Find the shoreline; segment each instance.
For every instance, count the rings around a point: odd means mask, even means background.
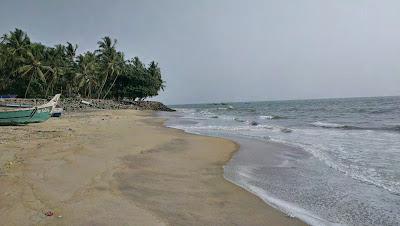
[[[53,119],[48,122],[21,127],[1,127],[0,160],[3,174],[0,178],[2,185],[0,189],[0,217],[9,224],[74,225],[118,224],[137,225],[202,225],[209,224],[230,225],[234,224],[261,225],[305,225],[300,220],[289,217],[282,212],[270,206],[253,194],[225,179],[223,175],[223,167],[231,158],[238,149],[237,144],[226,139],[189,134],[184,131],[166,127],[160,119],[152,116],[150,112],[141,112],[129,110],[99,111],[89,113],[79,113],[67,115],[60,119]],[[45,210],[54,212],[54,216],[50,217],[44,215]]]
[[[239,141],[234,139],[233,137],[215,136],[205,134],[195,133],[190,132],[183,129],[167,126],[166,122],[169,120],[162,115],[158,115],[156,113],[152,115],[159,118],[165,119],[162,124],[164,127],[176,130],[180,132],[197,136],[201,136],[226,140],[234,144],[235,147],[228,159],[224,163],[221,167],[222,167],[223,171],[223,178],[227,181],[235,186],[239,187],[246,192],[250,193],[260,199],[264,203],[270,207],[280,212],[286,216],[301,221],[305,225],[317,225],[321,223],[331,223],[310,214],[305,210],[301,210],[304,218],[298,217],[296,211],[289,213],[292,211],[286,210],[277,204],[273,202],[269,199],[264,199],[257,191],[253,190],[246,185],[227,177],[225,173],[225,168],[233,161],[233,157],[239,152],[242,147]],[[280,143],[276,142],[272,142],[272,143],[285,146],[287,145]],[[296,210],[302,209],[295,206]],[[295,148],[291,146],[286,146],[289,148]],[[280,200],[278,202],[284,202],[286,201]]]

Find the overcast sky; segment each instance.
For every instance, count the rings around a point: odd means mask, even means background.
[[[40,41],[45,44],[52,45],[69,41],[79,45],[79,52],[96,49],[99,38],[108,35],[118,39],[118,47],[128,58],[138,56],[147,63],[152,60],[159,62],[167,86],[166,91],[156,98],[169,104],[184,103],[289,99],[364,96],[400,95],[400,1],[396,0],[246,0],[239,1],[229,0],[147,0],[140,1],[100,0],[85,1],[81,0],[32,0],[0,0],[0,33],[5,33],[17,27],[27,31],[33,41]]]

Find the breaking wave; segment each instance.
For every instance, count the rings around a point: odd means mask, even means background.
[[[367,130],[386,131],[391,131],[400,132],[400,125],[393,125],[381,127],[360,127],[356,126],[339,124],[335,123],[323,122],[317,121],[310,124],[316,127],[327,128],[341,129],[356,130]]]
[[[310,124],[317,127],[328,128],[348,128],[350,127],[345,125],[334,123],[323,122],[317,121],[318,122],[314,122]]]
[[[266,119],[270,120],[275,119],[284,119],[288,118],[284,116],[270,115],[262,115],[258,117],[261,119]]]

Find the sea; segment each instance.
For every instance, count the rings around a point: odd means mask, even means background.
[[[163,117],[167,118],[166,126],[183,130],[190,133],[228,138],[240,144],[240,149],[224,168],[224,175],[226,179],[255,194],[267,203],[291,216],[296,217],[311,225],[400,225],[400,97],[369,97],[359,98],[324,99],[200,104],[171,106],[178,111],[171,113],[163,113]]]

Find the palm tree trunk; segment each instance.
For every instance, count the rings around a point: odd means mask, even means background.
[[[108,78],[108,73],[107,71],[106,76],[103,82],[98,94],[98,98],[96,99],[100,99],[101,94],[106,82]]]
[[[47,88],[46,91],[45,97],[47,98],[48,94],[48,92],[53,85],[54,79],[54,77],[51,82]]]
[[[27,94],[31,84],[31,80],[32,81],[34,76],[32,74],[28,84],[27,89],[26,89],[24,98],[28,97],[27,96]]]
[[[113,81],[113,82],[107,91],[103,98],[104,100],[114,85],[118,77],[118,75],[116,75],[116,76]]]

